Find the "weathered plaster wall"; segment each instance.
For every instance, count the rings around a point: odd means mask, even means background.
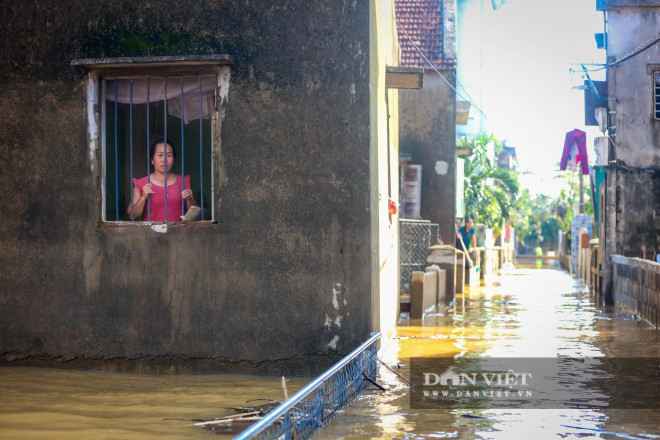
[[[605,235],[601,238],[605,245],[605,301],[610,302],[617,300],[614,282],[614,269],[610,260],[611,255],[619,254],[628,257],[653,258],[660,245],[660,195],[659,179],[660,175],[660,122],[654,120],[653,107],[654,103],[653,68],[660,68],[660,50],[656,44],[629,58],[624,59],[655,35],[660,21],[660,6],[657,2],[646,0],[597,0],[596,9],[605,11],[607,19],[607,62],[614,65],[607,69],[607,75],[610,118],[610,135],[613,141],[609,159],[618,161],[609,165],[607,176],[607,205],[602,213],[605,224]]]
[[[660,169],[660,121],[656,121],[653,116],[654,108],[653,95],[654,97],[653,76],[648,67],[655,64],[658,70],[660,66],[660,46],[656,44],[639,54],[609,69],[608,74],[609,97],[616,99],[610,105],[610,110],[616,111],[612,125],[616,126],[616,157],[624,161],[629,166]],[[614,62],[629,54],[656,34],[660,24],[660,5],[654,8],[623,8],[607,9],[608,27],[608,62]]]
[[[424,88],[420,90],[401,90],[399,99],[400,111],[400,148],[402,152],[411,153],[412,157],[411,164],[422,164],[421,218],[440,224],[440,234],[444,243],[453,245],[455,241],[455,224],[456,200],[455,196],[456,156],[455,93],[436,72],[426,70],[424,80]],[[452,77],[445,72],[445,76],[454,85]]]
[[[596,0],[596,5],[597,9],[602,10],[609,10],[609,8],[618,7],[627,7],[640,8],[657,7],[657,0]]]
[[[275,3],[238,0],[180,2],[171,0],[94,2],[42,0],[33,3],[17,0],[4,3],[1,16],[0,117],[0,264],[0,350],[4,361],[56,359],[80,366],[95,359],[116,361],[119,369],[130,359],[179,371],[190,369],[238,369],[265,372],[291,367],[299,373],[301,363],[350,350],[367,337],[371,324],[372,261],[370,183],[369,1],[339,3],[328,0],[294,0]],[[68,64],[75,57],[228,53],[234,57],[229,96],[220,138],[226,178],[221,188],[222,210],[217,224],[195,227],[171,227],[165,235],[143,228],[99,228],[100,153],[90,156],[88,150],[85,76]]]
[[[636,257],[648,259],[653,259],[656,254],[660,254],[660,173],[651,173],[643,171],[619,169],[617,173],[617,204],[618,208],[616,214],[616,247],[617,253],[627,257]]]

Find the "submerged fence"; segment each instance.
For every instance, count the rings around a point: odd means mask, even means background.
[[[343,359],[287,400],[270,412],[262,419],[238,435],[235,439],[304,439],[308,438],[328,421],[336,411],[348,403],[365,388],[368,382],[365,377],[373,377],[377,369],[377,340],[381,337],[381,333],[375,333],[365,342]]]
[[[439,236],[439,225],[423,220],[409,220],[399,219],[400,237],[400,255],[401,277],[401,292],[409,293],[410,289],[410,284],[413,271],[424,271],[427,261],[429,246],[438,244]]]
[[[614,301],[617,305],[622,306],[650,323],[657,328],[660,328],[660,263],[644,259],[626,257],[619,255],[612,255]]]

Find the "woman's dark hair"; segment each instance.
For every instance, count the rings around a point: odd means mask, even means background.
[[[149,150],[150,160],[154,157],[156,150],[156,146],[161,143],[168,145],[172,148],[173,153],[173,157],[176,158],[176,150],[173,143],[168,139],[166,139],[163,137],[157,137],[151,142]]]

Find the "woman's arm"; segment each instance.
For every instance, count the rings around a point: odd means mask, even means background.
[[[183,179],[183,183],[184,189],[181,194],[183,199],[186,201],[185,206],[186,211],[192,206],[196,206],[198,205],[194,197],[193,193],[191,189],[190,176],[186,175]]]
[[[133,191],[133,212],[134,218],[143,218],[144,209],[150,193],[152,193],[151,184],[144,185],[142,192],[138,187],[134,186]],[[127,209],[127,213],[130,218],[131,215],[131,207],[130,202]]]
[[[198,204],[195,199],[191,189],[190,188],[186,188],[182,193],[182,198],[185,199],[186,203],[186,210],[190,208],[190,206],[197,206]]]

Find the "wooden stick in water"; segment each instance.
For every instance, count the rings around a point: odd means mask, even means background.
[[[286,383],[286,380],[284,376],[282,376],[281,381],[281,383],[284,393],[285,400],[289,399],[288,398],[288,391]]]
[[[234,421],[245,421],[254,419],[256,416],[256,420],[260,419],[259,418],[260,411],[253,411],[255,412],[250,412],[233,415],[226,416],[219,418],[215,420],[201,422],[199,423],[195,423],[194,426],[201,426],[219,424],[223,424],[230,423]]]
[[[378,361],[390,371],[396,375],[410,385],[410,387],[413,387],[414,385],[411,381],[401,374],[383,362],[381,359],[377,358]]]
[[[260,420],[263,418],[254,416],[253,417],[249,417],[230,419],[221,419],[200,423],[196,423],[191,426],[203,426],[224,425],[230,425],[234,423],[243,422],[255,422]]]
[[[362,373],[362,376],[369,382],[378,388],[382,391],[386,391],[386,388],[385,388],[367,376],[366,374]]]

